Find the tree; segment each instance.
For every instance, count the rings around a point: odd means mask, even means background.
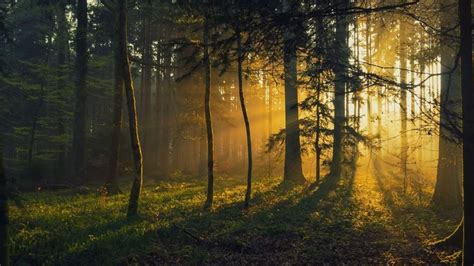
[[[3,153],[1,139],[0,142],[0,265],[9,265],[9,247],[8,243],[9,239],[8,234],[8,226],[9,222],[8,215],[8,201],[7,192],[8,194],[7,186],[7,182],[4,170],[3,161]]]
[[[134,178],[131,190],[127,215],[128,217],[135,216],[138,210],[138,204],[143,182],[143,176],[142,153],[138,129],[135,94],[128,55],[127,42],[127,0],[119,0],[118,3],[118,45],[120,52],[120,60],[123,79],[126,95],[128,111],[130,136],[131,140],[131,146],[133,154],[134,166]]]
[[[238,78],[239,96],[242,113],[245,125],[247,146],[247,157],[248,161],[247,170],[247,188],[245,198],[245,207],[248,208],[251,196],[252,172],[252,144],[250,128],[249,120],[246,107],[243,89],[242,72],[242,64],[244,59],[243,54],[241,39],[240,25],[237,25],[236,33],[237,43],[238,70]]]
[[[400,156],[401,160],[401,174],[403,177],[403,186],[405,193],[407,188],[407,158],[408,154],[407,135],[407,92],[408,88],[407,83],[407,39],[406,28],[407,24],[402,16],[399,24],[400,29],[399,32],[399,49],[400,71],[400,113],[401,129],[400,133],[401,137],[401,142],[400,146],[401,154]]]
[[[447,36],[457,22],[452,19],[456,13],[454,1],[444,1],[440,3],[440,17],[441,35],[440,39],[441,53],[441,72],[444,73],[441,77],[440,110],[440,122],[439,129],[440,133],[439,140],[439,149],[437,173],[436,184],[433,199],[433,204],[438,210],[458,208],[462,207],[461,178],[461,147],[455,142],[455,138],[450,129],[452,124],[459,125],[458,117],[460,113],[461,91],[459,80],[459,70],[457,70],[455,64],[457,47],[450,47],[451,39]]]
[[[108,174],[106,181],[105,188],[107,190],[107,194],[115,194],[120,192],[117,180],[118,170],[120,139],[122,123],[123,95],[124,84],[123,77],[122,62],[121,58],[122,54],[119,36],[121,36],[118,18],[119,20],[118,12],[115,12],[116,14],[114,18],[115,20],[114,64],[114,86],[113,109],[113,115],[111,136],[109,165]]]
[[[75,42],[76,46],[76,67],[77,75],[76,80],[75,103],[73,135],[72,150],[72,159],[73,178],[77,181],[81,181],[85,178],[86,172],[85,152],[86,150],[86,103],[87,97],[86,78],[88,70],[87,33],[87,26],[88,22],[87,15],[87,0],[77,0],[77,6],[76,11],[77,21],[76,38]]]
[[[214,180],[214,153],[213,132],[211,112],[210,106],[211,86],[211,71],[209,51],[209,21],[208,7],[206,3],[205,17],[204,18],[203,42],[204,50],[203,61],[205,80],[205,94],[204,99],[205,115],[207,138],[207,171],[208,181],[207,196],[205,206],[206,209],[212,207],[213,202]]]
[[[299,127],[298,102],[297,75],[297,41],[294,27],[291,24],[286,26],[283,35],[283,49],[284,71],[285,93],[285,131],[286,129],[285,144],[284,173],[284,181],[287,181],[297,183],[303,183],[305,180],[302,169]],[[283,12],[287,12],[289,13],[297,7],[296,1],[287,0],[283,0]]]
[[[334,70],[335,76],[334,80],[335,86],[334,113],[333,153],[331,168],[331,176],[340,177],[342,168],[343,149],[342,145],[343,141],[343,133],[345,118],[345,96],[346,84],[345,80],[347,76],[347,68],[349,55],[348,42],[347,44],[348,36],[348,20],[347,16],[341,15],[336,16],[336,21],[335,52],[334,58],[341,58],[335,62]],[[343,10],[347,9],[349,5],[349,0],[336,0],[336,8]]]
[[[463,167],[464,173],[463,177],[464,201],[464,230],[463,253],[463,265],[474,265],[474,232],[473,228],[474,206],[473,202],[474,182],[474,157],[471,155],[474,154],[474,91],[472,85],[474,81],[474,75],[472,67],[472,25],[471,0],[459,0],[460,36],[461,34],[460,45],[461,73],[462,101],[463,123]]]

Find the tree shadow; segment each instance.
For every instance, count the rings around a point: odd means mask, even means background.
[[[143,258],[144,260],[157,261],[177,262],[179,258],[191,263],[222,263],[236,261],[244,261],[250,263],[296,263],[316,261],[329,262],[358,260],[360,253],[347,259],[347,254],[337,251],[339,245],[346,245],[344,241],[351,238],[355,243],[358,235],[356,231],[354,217],[351,212],[355,204],[351,197],[354,177],[354,169],[350,169],[340,178],[328,176],[314,189],[302,186],[291,187],[285,184],[276,186],[263,193],[257,193],[253,199],[251,208],[243,211],[241,202],[233,202],[216,208],[209,212],[197,210],[178,223],[173,224],[167,228],[161,228],[158,232],[158,241],[161,254],[169,254],[166,257],[154,252]],[[192,251],[187,254],[183,254],[182,246],[190,246]]]
[[[428,242],[451,232],[459,222],[457,217],[449,217],[452,219],[444,219],[431,209],[428,202],[421,202],[418,196],[403,192],[402,178],[392,171],[384,169],[380,161],[376,159],[372,163],[373,167],[372,172],[375,178],[377,185],[383,196],[383,202],[389,211],[393,226],[392,230],[397,231],[400,236],[400,240],[404,243],[403,248],[396,250],[400,259],[397,263],[416,263],[420,257],[425,257],[426,260],[438,263],[440,262],[440,257],[446,257],[446,254],[439,254],[427,249]]]

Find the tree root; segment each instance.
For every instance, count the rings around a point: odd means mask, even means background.
[[[463,225],[464,221],[462,220],[455,230],[450,235],[443,239],[433,242],[429,244],[431,247],[438,248],[444,248],[449,247],[462,248],[463,238]]]

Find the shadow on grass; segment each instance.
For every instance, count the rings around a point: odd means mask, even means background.
[[[159,246],[158,250],[141,259],[145,261],[176,263],[184,261],[188,263],[216,263],[237,262],[258,263],[309,262],[313,261],[332,262],[343,261],[347,254],[342,253],[337,250],[339,244],[346,245],[347,236],[351,234],[356,237],[353,218],[350,212],[353,207],[354,202],[351,197],[354,173],[352,169],[345,172],[344,178],[327,177],[314,190],[301,186],[292,187],[285,184],[278,185],[263,193],[256,193],[253,199],[251,208],[243,211],[241,202],[234,202],[216,207],[209,212],[195,210],[179,223],[173,223],[169,227],[158,230],[157,242]],[[351,259],[355,260],[358,255],[354,255]]]
[[[375,159],[373,162],[373,173],[378,187],[382,193],[384,202],[390,211],[393,227],[393,229],[399,233],[401,241],[405,243],[404,247],[397,250],[400,259],[396,263],[418,263],[419,259],[424,257],[425,261],[436,263],[441,263],[440,258],[447,254],[438,254],[426,248],[429,242],[449,233],[457,226],[459,217],[454,215],[447,219],[440,216],[430,208],[429,200],[420,201],[421,196],[403,192],[403,177],[399,176],[393,172],[383,170],[381,161]],[[450,263],[455,263],[455,261],[444,261]]]
[[[244,182],[229,182],[240,185],[227,192],[223,184],[228,184],[226,180],[219,181],[215,207],[208,212],[202,209],[204,187],[202,181],[197,184],[174,184],[160,183],[151,190],[147,190],[142,200],[142,216],[129,221],[123,216],[126,197],[118,196],[121,201],[114,206],[114,213],[107,213],[108,207],[92,211],[87,208],[77,215],[65,220],[66,223],[74,223],[76,218],[82,219],[83,226],[72,225],[69,229],[74,232],[55,232],[50,238],[28,248],[28,253],[32,250],[48,250],[52,254],[32,255],[31,260],[23,259],[31,264],[106,264],[129,263],[173,264],[230,263],[263,263],[268,264],[321,262],[322,263],[368,263],[385,262],[372,259],[381,257],[382,250],[373,247],[371,242],[363,239],[364,233],[357,224],[357,207],[353,197],[354,169],[348,167],[341,178],[327,177],[313,189],[303,186],[290,186],[286,184],[262,183],[260,190],[255,192],[249,209],[243,209],[243,201],[236,201],[245,190]],[[46,226],[46,230],[53,230],[55,217],[37,221],[38,226]],[[16,252],[17,257],[30,258],[23,253]],[[91,204],[90,199],[75,198]],[[67,226],[60,226],[58,230],[66,230]]]

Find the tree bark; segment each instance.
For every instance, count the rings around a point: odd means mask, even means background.
[[[86,79],[88,68],[87,41],[87,0],[77,0],[77,19],[76,42],[76,66],[77,76],[75,92],[75,102],[74,123],[73,132],[72,155],[73,160],[72,163],[72,178],[76,181],[82,182],[86,175],[86,166],[85,157],[86,145],[85,141],[86,135],[86,102],[87,96]]]
[[[239,96],[242,113],[245,125],[246,132],[247,150],[247,157],[248,161],[247,170],[247,188],[245,198],[245,208],[248,208],[250,201],[251,196],[252,174],[252,144],[250,127],[249,123],[249,119],[247,113],[243,89],[242,70],[242,64],[244,59],[241,44],[241,33],[238,27],[236,31],[237,39],[238,65],[238,76]]]
[[[8,226],[9,222],[8,215],[8,211],[7,182],[3,166],[3,153],[1,139],[0,142],[0,265],[9,265],[9,247],[8,243],[9,239],[8,234]]]
[[[68,23],[66,17],[66,1],[60,0],[56,8],[57,20],[58,27],[57,34],[58,51],[57,55],[58,69],[58,81],[57,85],[59,91],[64,91],[65,89],[66,61],[66,57],[68,49]],[[56,169],[57,171],[56,175],[59,177],[63,177],[66,172],[66,156],[67,148],[64,142],[59,145],[58,164]],[[57,110],[59,113],[57,124],[57,132],[59,136],[64,136],[66,132],[64,122],[64,110]],[[63,93],[62,92],[60,97],[64,102],[66,100]]]
[[[407,38],[405,31],[406,22],[404,22],[404,18],[400,18],[399,44],[399,48],[400,72],[400,113],[401,129],[400,133],[401,137],[401,174],[403,177],[403,183],[404,193],[407,189],[407,158],[408,154],[407,139],[407,78]]]
[[[119,158],[120,144],[120,140],[122,124],[123,93],[123,86],[124,82],[123,80],[121,48],[119,44],[122,40],[119,40],[120,32],[119,24],[118,22],[119,16],[116,16],[115,36],[116,36],[114,51],[114,58],[115,62],[114,67],[114,92],[113,115],[111,138],[109,165],[109,172],[105,186],[108,194],[114,194],[121,193],[117,182]]]
[[[205,72],[205,97],[204,101],[205,111],[205,115],[207,138],[207,172],[208,180],[207,197],[205,205],[205,208],[211,208],[213,203],[214,179],[214,161],[213,154],[214,150],[213,139],[213,132],[211,112],[210,106],[211,84],[211,70],[209,54],[209,31],[208,14],[206,14],[205,17],[203,37],[204,53],[203,63]]]
[[[442,46],[441,53],[441,73],[449,73],[441,76],[440,115],[440,123],[439,128],[440,132],[439,141],[439,151],[436,184],[432,202],[435,208],[442,210],[457,208],[462,208],[461,175],[461,146],[457,144],[453,141],[454,135],[450,133],[451,125],[459,122],[456,117],[460,115],[461,111],[459,107],[461,100],[461,90],[459,82],[459,71],[451,71],[455,68],[456,51],[447,45],[450,39],[445,36],[441,36],[440,42]],[[456,10],[450,7],[454,1],[443,1],[440,5],[440,13],[441,27],[443,32],[448,31],[456,21],[452,19],[456,15]]]
[[[136,105],[133,82],[130,67],[130,63],[128,58],[127,41],[127,27],[126,29],[127,21],[127,12],[126,8],[127,4],[127,0],[118,0],[119,16],[119,43],[118,43],[121,52],[122,72],[124,82],[127,101],[129,122],[129,126],[131,142],[131,147],[133,152],[134,166],[134,179],[131,190],[127,215],[129,217],[137,215],[139,199],[143,181],[143,174],[142,155],[137,119]]]
[[[346,76],[348,61],[348,52],[349,52],[347,40],[348,32],[348,25],[347,16],[336,16],[336,38],[335,42],[336,54],[335,58],[341,58],[335,62],[334,73],[335,71],[335,89],[334,112],[334,122],[333,145],[333,155],[330,174],[334,177],[340,177],[342,168],[342,148],[344,130],[345,112],[345,96],[344,98],[346,83]],[[337,0],[336,2],[338,10],[347,8],[349,4],[349,0]]]
[[[301,153],[299,127],[298,101],[297,78],[297,55],[296,36],[292,27],[288,27],[284,33],[284,45],[283,49],[284,57],[284,70],[285,92],[285,128],[286,132],[285,143],[284,174],[284,181],[295,183],[305,183],[305,178],[302,170]],[[296,6],[291,0],[283,0],[283,11],[288,12]]]
[[[461,68],[461,75],[463,124],[463,160],[464,180],[463,184],[464,194],[464,231],[463,254],[463,265],[474,265],[474,234],[473,225],[474,207],[473,203],[474,199],[474,155],[474,122],[474,91],[472,85],[474,81],[474,75],[472,67],[472,26],[471,0],[459,0],[459,12],[461,40],[460,48]]]
[[[143,23],[143,35],[144,41],[142,59],[143,65],[142,72],[143,70],[142,99],[142,114],[141,124],[143,148],[145,172],[149,171],[152,165],[149,159],[154,151],[150,149],[151,145],[151,117],[151,90],[152,68],[152,49],[151,26],[151,19],[149,13],[152,6],[151,0],[147,0],[145,4],[143,12],[145,11]]]

